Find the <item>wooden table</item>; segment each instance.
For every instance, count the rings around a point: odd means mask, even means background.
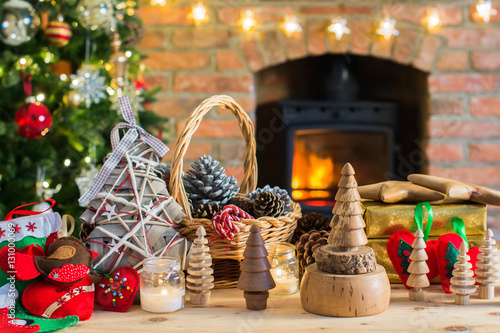
[[[208,307],[193,307],[187,300],[185,309],[178,312],[169,314],[153,314],[142,311],[140,306],[134,306],[126,313],[109,312],[96,309],[90,320],[82,322],[61,332],[69,333],[86,332],[169,332],[173,331],[198,332],[272,332],[279,331],[296,332],[328,330],[338,332],[461,332],[500,332],[500,287],[496,288],[497,298],[490,300],[479,300],[476,295],[471,296],[471,304],[467,306],[453,305],[454,296],[443,292],[440,286],[434,285],[429,288],[427,302],[409,302],[408,291],[401,285],[393,285],[392,290],[391,303],[387,311],[376,316],[355,318],[341,318],[325,317],[308,313],[302,309],[299,294],[281,298],[269,298],[268,309],[264,311],[250,311],[246,309],[242,292],[236,289],[214,290]]]

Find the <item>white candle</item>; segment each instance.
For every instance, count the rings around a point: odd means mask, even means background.
[[[141,288],[140,293],[141,305],[142,309],[149,312],[158,313],[164,313],[178,311],[184,307],[184,303],[185,291],[175,287],[171,286],[160,286],[162,287],[146,288]]]
[[[297,277],[293,275],[288,274],[282,270],[278,268],[270,270],[274,280],[276,284],[275,288],[269,291],[271,295],[290,295],[296,293],[298,289],[299,282]]]

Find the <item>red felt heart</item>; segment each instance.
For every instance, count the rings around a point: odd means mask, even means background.
[[[462,237],[454,233],[449,233],[441,236],[438,240],[437,252],[439,272],[443,289],[448,293],[451,293],[450,289],[450,280],[456,259],[457,255],[460,253],[459,249],[463,241]],[[472,269],[475,273],[476,265],[478,260],[477,256],[479,253],[479,248],[471,248],[467,253],[470,257],[470,261],[472,265]]]
[[[387,249],[388,255],[392,263],[402,282],[407,289],[412,289],[406,283],[410,274],[407,270],[411,261],[409,258],[412,250],[411,246],[415,238],[411,232],[407,230],[400,230],[392,235],[389,239],[387,245]],[[438,244],[437,240],[430,240],[426,242],[427,246],[425,250],[428,257],[427,264],[429,268],[429,272],[427,276],[430,281],[439,275],[436,253],[436,248]]]
[[[27,246],[20,250],[15,247],[5,246],[0,249],[0,268],[5,272],[10,272],[15,271],[16,280],[21,281],[26,281],[35,278],[41,274],[36,267],[34,261],[34,256],[44,256],[44,251],[40,246],[36,244],[31,245]]]
[[[89,275],[90,270],[87,266],[82,264],[78,265],[68,264],[63,265],[61,268],[55,268],[48,274],[47,278],[52,281],[56,283],[69,283],[83,279],[88,273]]]
[[[92,279],[88,276],[84,279],[74,284],[62,286],[47,282],[36,282],[29,284],[22,296],[22,303],[28,312],[37,316],[43,316],[46,318],[62,318],[71,315],[79,316],[79,320],[86,320],[90,318],[94,307],[94,291]]]
[[[135,269],[125,266],[117,269],[110,276],[103,279],[96,284],[96,305],[103,309],[112,311],[123,312],[127,311],[132,304],[135,296],[138,290],[139,282],[139,275]]]

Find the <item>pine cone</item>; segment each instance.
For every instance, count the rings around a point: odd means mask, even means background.
[[[311,264],[315,263],[315,259],[313,255],[317,248],[328,243],[328,239],[329,233],[324,230],[320,231],[312,230],[307,233],[301,235],[299,240],[296,244],[297,256],[299,264],[299,271],[300,275],[303,275],[306,267]]]
[[[81,228],[79,236],[82,241],[83,241],[88,238],[88,237],[90,234],[95,228],[95,224],[86,223],[82,223],[81,226]]]
[[[206,157],[205,155],[190,166],[193,168],[188,170],[183,178],[185,188],[189,198],[192,202],[194,206],[211,202],[217,203],[222,206],[226,204],[239,191],[239,187],[235,186],[237,181],[233,176],[229,177],[225,175],[225,169],[221,166],[217,160],[213,160],[211,156]]]
[[[229,202],[229,204],[235,205],[251,215],[252,215],[253,211],[253,201],[250,199],[244,196],[239,195],[235,195]]]
[[[302,234],[304,234],[312,230],[320,231],[325,230],[329,232],[331,229],[330,224],[330,220],[325,216],[319,213],[313,212],[308,212],[301,217],[297,222],[297,227],[295,231],[294,235],[292,239],[292,244],[298,241]]]
[[[195,218],[201,218],[212,219],[213,215],[221,211],[221,207],[216,203],[205,203],[207,204],[202,204],[192,207],[192,216]]]
[[[264,216],[276,217],[282,215],[284,208],[284,202],[275,194],[271,192],[263,192],[258,194],[253,203],[253,211],[256,218]]]
[[[266,185],[262,188],[258,188],[256,189],[252,192],[247,195],[247,197],[254,201],[257,196],[257,195],[263,192],[271,192],[274,194],[278,195],[278,196],[284,203],[285,204],[284,213],[285,214],[292,211],[293,210],[291,206],[291,199],[289,195],[288,194],[287,190],[281,188],[277,186],[273,187],[272,189],[270,185]]]

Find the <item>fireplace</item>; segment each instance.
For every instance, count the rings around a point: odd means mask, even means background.
[[[406,164],[418,148],[422,132],[421,126],[425,113],[425,96],[415,84],[427,82],[418,78],[419,74],[412,68],[369,57],[349,57],[329,55],[289,63],[257,73],[257,82],[263,85],[256,91],[263,102],[257,106],[257,155],[259,163],[259,185],[274,184],[288,189],[293,199],[301,204],[303,211],[320,211],[328,216],[331,212],[342,166],[347,162],[352,163],[357,172],[356,178],[360,186],[389,179],[403,179],[410,173],[421,172],[424,162]]]

